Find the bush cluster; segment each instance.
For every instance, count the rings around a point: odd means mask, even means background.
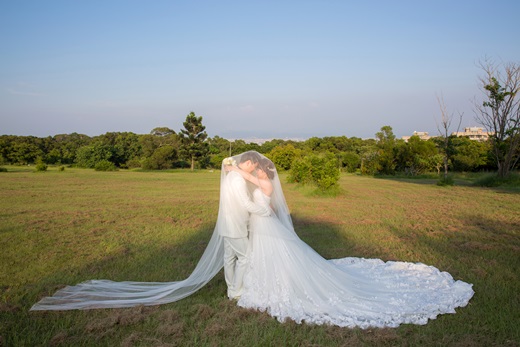
[[[97,171],[116,171],[117,169],[115,165],[111,162],[107,160],[101,160],[96,163],[94,169]]]
[[[48,165],[41,159],[43,158],[38,158],[36,162],[35,171],[43,172],[48,170]]]
[[[292,164],[290,174],[288,178],[289,182],[298,183],[305,185],[310,184],[315,185],[319,190],[323,192],[337,188],[340,175],[338,167],[338,161],[334,155],[320,155],[312,154],[294,160]]]

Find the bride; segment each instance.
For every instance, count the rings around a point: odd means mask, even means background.
[[[328,324],[346,327],[396,327],[403,323],[422,324],[442,313],[455,313],[455,308],[466,306],[473,295],[472,285],[461,281],[455,281],[450,274],[420,263],[387,262],[377,259],[349,258],[326,260],[300,239],[295,233],[276,169],[270,160],[262,155],[255,175],[244,172],[232,164],[240,160],[240,155],[223,161],[221,176],[221,191],[228,171],[237,171],[251,184],[254,203],[271,210],[271,215],[267,217],[252,214],[249,222],[250,234],[249,238],[248,265],[244,279],[244,291],[237,301],[238,306],[266,311],[280,321],[291,319],[299,323]],[[173,282],[116,282],[105,280],[94,280],[63,288],[52,296],[44,298],[33,306],[30,310],[58,310],[127,307],[139,305],[155,305],[177,301],[197,291],[216,275],[223,266],[223,242],[218,230],[220,224],[217,220],[214,233],[193,273],[186,280]],[[218,219],[224,218],[220,209]]]
[[[443,313],[455,313],[455,307],[465,306],[473,295],[472,285],[455,280],[447,273],[430,266],[401,262],[386,262],[376,259],[350,258],[326,260],[300,239],[295,233],[291,223],[274,164],[267,157],[259,161],[256,177],[232,167],[227,170],[238,171],[249,181],[257,186],[253,193],[254,203],[271,207],[278,218],[251,215],[249,266],[244,279],[244,292],[238,300],[238,306],[266,311],[281,321],[290,318],[298,323],[302,322],[352,327],[396,327],[403,323],[423,324]]]

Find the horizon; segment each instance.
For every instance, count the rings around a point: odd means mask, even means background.
[[[362,137],[356,136],[336,135],[315,136],[303,137],[292,137],[288,136],[284,137],[261,137],[253,136],[241,138],[235,137],[224,137],[217,134],[213,136],[208,135],[209,138],[213,138],[217,136],[231,142],[241,140],[247,143],[256,143],[260,145],[266,142],[276,140],[303,142],[314,137],[320,138],[331,137],[336,137],[359,138],[363,140],[376,139],[375,132],[373,137]],[[107,133],[123,133],[127,131],[112,131],[101,134],[91,135],[79,132],[63,133],[44,136],[26,135],[0,134],[0,136],[34,136],[39,138],[52,137],[63,135],[70,135],[74,133],[91,137],[101,136]],[[420,133],[424,133],[431,137],[443,136],[440,134],[431,134],[428,132],[418,131],[414,131],[410,134],[404,135],[398,135],[394,133],[396,139],[403,139],[406,137],[412,136],[415,132]],[[489,131],[481,126],[476,126],[462,127],[462,126],[458,129],[473,128],[481,128],[485,131]],[[151,131],[147,133],[133,133],[137,135],[147,135],[151,133]],[[173,129],[177,135],[180,132]],[[456,131],[451,131],[452,135]]]

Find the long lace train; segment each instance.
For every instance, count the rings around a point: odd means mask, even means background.
[[[455,308],[466,306],[473,295],[472,285],[461,281],[455,281],[449,273],[440,271],[436,268],[419,263],[399,262],[392,261],[384,262],[378,259],[349,258],[326,260],[300,239],[292,230],[287,228],[275,218],[252,217],[251,222],[250,246],[251,248],[249,268],[244,280],[245,290],[238,303],[242,307],[259,309],[267,312],[281,321],[291,319],[299,323],[328,324],[349,327],[395,327],[403,323],[422,324],[442,313],[455,313]]]

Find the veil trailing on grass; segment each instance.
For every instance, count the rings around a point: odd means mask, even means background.
[[[196,292],[214,277],[223,266],[223,246],[222,239],[216,229],[207,247],[192,274],[183,281],[169,282],[143,282],[127,281],[119,282],[107,280],[91,280],[72,286],[68,286],[56,292],[53,296],[44,298],[31,307],[30,311],[41,310],[63,310],[109,308],[121,308],[142,305],[146,306],[164,304],[180,300]]]
[[[119,282],[107,280],[91,280],[72,286],[68,286],[58,291],[52,297],[45,297],[31,307],[31,311],[40,310],[62,310],[131,307],[141,305],[158,305],[178,301],[196,292],[212,279],[222,268],[224,255],[223,240],[219,233],[224,216],[220,205],[217,222],[211,238],[196,267],[189,277],[182,281],[166,282],[143,282],[127,281]],[[283,195],[277,198],[273,209],[280,214],[280,219],[286,226],[292,225],[287,206]],[[224,166],[240,162],[240,155],[226,159],[222,164],[221,177],[221,200],[222,198],[222,189],[227,172]],[[275,181],[278,186],[277,192],[281,192],[280,181]]]

